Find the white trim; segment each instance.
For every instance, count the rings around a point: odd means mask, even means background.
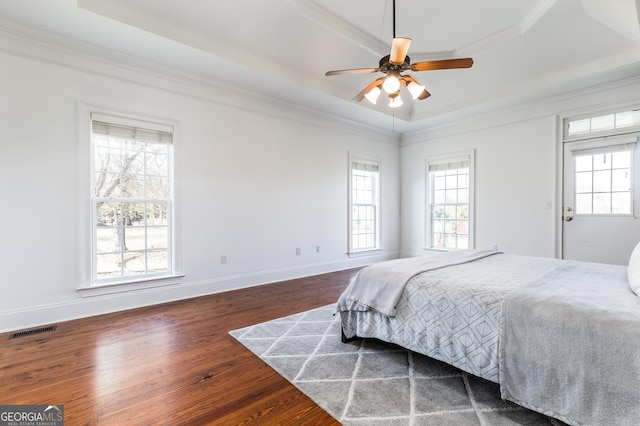
[[[555,135],[556,139],[555,150],[556,165],[555,170],[555,180],[556,184],[555,205],[551,207],[555,209],[553,226],[555,238],[554,245],[554,256],[559,259],[562,258],[563,236],[563,222],[562,218],[564,206],[564,157],[563,134],[563,118],[559,115],[555,115]]]
[[[0,312],[0,333],[23,329],[121,311],[172,302],[255,286],[279,282],[309,276],[365,266],[373,263],[397,258],[401,253],[394,252],[356,259],[345,258],[340,260],[287,268],[268,270],[252,273],[222,277],[176,285],[168,285],[93,297],[80,297],[75,300]]]
[[[174,275],[148,278],[123,282],[119,282],[100,284],[95,284],[89,287],[78,288],[79,294],[83,297],[101,296],[111,294],[133,291],[137,291],[146,289],[173,285],[180,284],[185,275]]]
[[[296,105],[265,95],[246,90],[240,86],[213,77],[207,78],[190,74],[129,55],[78,41],[70,38],[0,18],[0,52],[18,57],[97,76],[102,76],[121,82],[132,83],[162,91],[192,98],[236,109],[244,113],[248,111],[333,131],[346,132],[355,136],[399,146],[400,136],[388,129],[394,118],[383,116],[384,122],[374,129],[358,120],[363,111],[358,111],[347,118],[345,114],[337,115],[328,110],[320,110],[304,105]],[[378,114],[367,110],[363,115]],[[126,112],[121,109],[114,109],[119,113]]]
[[[633,76],[614,81],[601,83],[587,88],[581,88],[566,92],[553,94],[514,105],[498,105],[495,109],[475,111],[475,114],[453,113],[442,114],[442,119],[436,116],[422,120],[420,128],[402,133],[400,147],[422,143],[431,139],[437,139],[520,122],[533,120],[539,118],[559,115],[563,118],[579,116],[600,108],[606,111],[616,109],[615,107],[630,109],[638,108],[638,98],[637,94],[640,89],[640,76]]]
[[[369,249],[357,250],[348,252],[347,254],[349,258],[353,258],[369,256],[376,255],[381,253],[385,250],[381,247],[379,248]]]

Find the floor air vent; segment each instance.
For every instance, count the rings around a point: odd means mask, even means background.
[[[57,326],[49,326],[47,327],[43,327],[35,329],[20,332],[12,333],[9,337],[9,339],[11,339],[39,334],[47,332],[54,331],[57,329]]]

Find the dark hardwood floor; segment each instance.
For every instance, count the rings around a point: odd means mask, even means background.
[[[56,331],[9,339],[10,333],[0,334],[0,404],[64,404],[65,425],[235,425],[239,424],[274,425],[334,425],[338,423],[298,390],[229,335],[228,331],[335,302],[358,269],[342,271],[89,318],[59,323]]]

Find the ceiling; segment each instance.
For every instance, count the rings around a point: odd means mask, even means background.
[[[454,114],[475,114],[488,108],[505,107],[551,95],[640,75],[640,0],[416,0],[396,0],[396,36],[413,38],[409,53],[412,63],[428,60],[473,57],[473,68],[408,73],[426,86],[432,96],[422,101],[411,101],[407,92],[403,92],[404,106],[393,110],[380,100],[375,106],[366,101],[352,103],[352,98],[381,73],[325,77],[326,70],[377,67],[380,58],[389,53],[393,30],[392,0],[186,0],[0,0],[0,25],[26,25],[29,30],[52,32],[66,40],[87,43],[152,64],[166,71],[218,84],[232,84],[254,96],[282,101],[328,112],[375,127],[388,128],[392,122],[397,132],[411,131],[441,122]]]

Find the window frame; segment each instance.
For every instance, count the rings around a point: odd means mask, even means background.
[[[98,107],[80,104],[80,126],[79,137],[80,155],[84,160],[79,170],[81,174],[79,181],[82,188],[80,192],[83,228],[82,237],[82,279],[77,289],[82,297],[102,295],[177,284],[181,282],[184,276],[182,272],[181,237],[176,228],[179,219],[178,198],[175,189],[177,185],[175,177],[176,151],[175,147],[178,136],[178,123],[167,119],[129,114]],[[96,280],[96,235],[98,227],[95,207],[96,197],[94,187],[94,145],[92,126],[94,120],[109,120],[114,124],[159,130],[171,129],[172,139],[169,157],[168,176],[170,180],[168,214],[170,221],[167,226],[169,269],[166,273],[155,273],[121,277],[117,279]]]
[[[348,255],[351,257],[373,254],[382,250],[381,226],[382,208],[382,167],[381,160],[374,156],[350,152],[348,157],[349,161],[348,166]],[[353,241],[354,235],[354,231],[353,222],[355,218],[353,214],[354,202],[353,192],[354,190],[354,163],[361,163],[377,167],[377,177],[374,183],[374,230],[374,245],[370,247],[360,248],[356,248]]]
[[[563,142],[567,142],[578,141],[597,138],[599,137],[614,136],[630,133],[637,133],[640,129],[640,123],[628,126],[618,126],[618,115],[628,113],[637,113],[640,109],[639,105],[635,105],[627,108],[619,108],[604,110],[597,113],[588,113],[577,115],[567,116],[563,118],[562,127],[562,138]],[[613,127],[593,130],[592,125],[593,120],[601,119],[608,116],[613,116]],[[589,120],[589,130],[572,134],[570,132],[571,123]]]
[[[468,161],[469,175],[469,191],[467,235],[469,249],[475,249],[475,150],[468,150],[458,152],[429,156],[425,161],[425,226],[424,249],[436,251],[448,251],[455,250],[455,248],[437,247],[434,246],[434,240],[433,217],[434,211],[433,207],[434,191],[430,169],[432,165],[439,164],[454,163],[464,161]]]
[[[571,160],[571,166],[570,175],[572,191],[572,206],[573,212],[572,216],[599,217],[634,217],[637,207],[635,201],[637,197],[633,195],[639,190],[635,186],[635,180],[634,176],[638,173],[636,166],[637,147],[640,139],[640,134],[621,134],[603,138],[601,137],[569,142],[565,144],[566,150],[564,155],[569,155]],[[578,211],[578,207],[577,195],[581,192],[577,191],[576,166],[576,158],[585,155],[592,155],[602,153],[607,153],[612,154],[616,152],[629,152],[630,156],[630,190],[628,191],[630,195],[630,212],[626,213],[614,212],[595,212],[588,213]],[[603,193],[610,195],[617,192],[612,189]],[[598,191],[592,190],[591,194],[601,193]],[[603,169],[606,170],[616,170],[614,169]]]

